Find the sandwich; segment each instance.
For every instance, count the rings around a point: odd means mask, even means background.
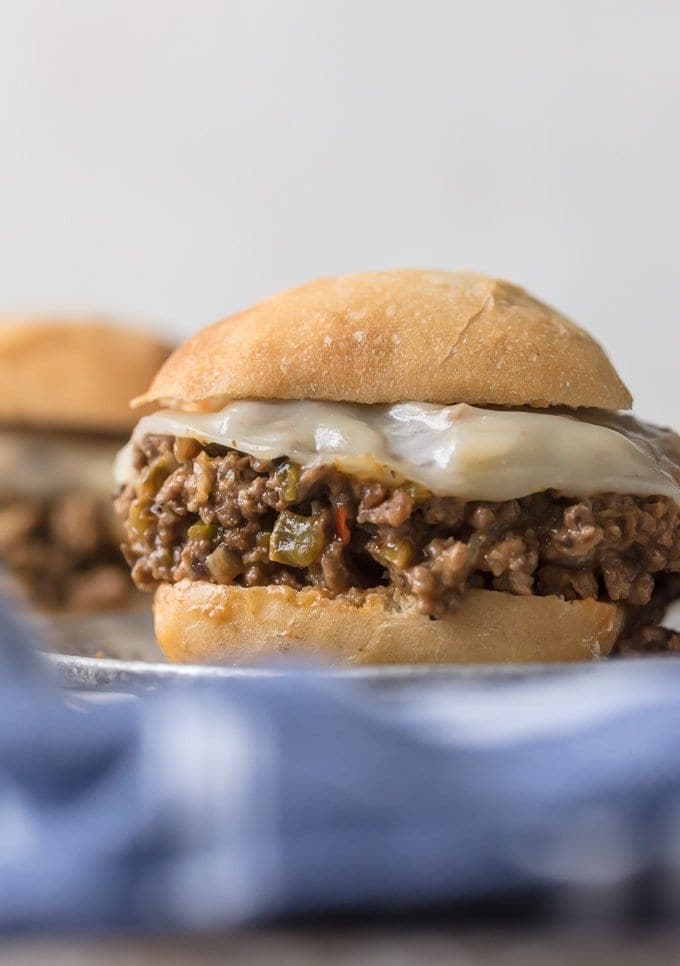
[[[141,419],[117,461],[118,508],[125,530],[124,551],[137,587],[154,592],[155,629],[161,648],[170,660],[241,665],[288,655],[336,664],[577,661],[623,652],[677,650],[680,638],[659,624],[667,605],[680,595],[680,440],[672,431],[644,424],[627,414],[632,398],[600,345],[576,324],[512,284],[477,274],[403,270],[324,279],[287,291],[200,331],[171,355],[137,403],[158,408]]]
[[[98,610],[128,605],[137,596],[120,549],[122,534],[111,504],[113,459],[133,427],[128,399],[146,386],[171,349],[156,337],[98,319],[45,318],[8,318],[0,322],[0,564],[31,603],[48,610],[70,612]]]

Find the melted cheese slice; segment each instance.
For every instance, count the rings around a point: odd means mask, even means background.
[[[94,494],[109,503],[113,487],[112,464],[120,444],[119,440],[67,433],[13,429],[0,430],[0,499],[19,498],[48,498],[60,492],[83,491]]]
[[[161,411],[140,420],[132,440],[150,433],[192,438],[227,446],[264,460],[285,456],[307,468],[330,464],[362,478],[418,482],[437,494],[473,500],[504,501],[552,488],[568,496],[584,496],[607,492],[643,495],[666,495],[680,501],[680,449],[675,453],[669,448],[668,437],[678,442],[674,434],[647,426],[632,419],[594,411],[575,419],[573,415],[477,408],[464,404],[444,406],[409,401],[385,407],[318,401],[243,401],[232,402],[216,413]],[[119,483],[129,477],[129,455],[121,454],[117,468]]]

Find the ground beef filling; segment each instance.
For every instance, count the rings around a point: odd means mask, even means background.
[[[0,561],[20,583],[33,601],[42,608],[87,611],[124,606],[136,593],[119,550],[120,534],[108,504],[103,500],[83,491],[59,494],[48,500],[31,500],[9,497],[0,500]]]
[[[680,508],[672,499],[605,494],[577,500],[547,492],[508,502],[476,502],[434,495],[417,484],[391,488],[380,482],[359,480],[328,466],[303,470],[286,460],[260,461],[231,449],[181,438],[147,436],[137,445],[134,456],[135,477],[120,493],[116,508],[125,522],[126,542],[123,548],[137,586],[146,590],[185,578],[246,586],[281,584],[297,589],[312,585],[331,595],[355,595],[375,586],[387,586],[416,598],[420,612],[434,618],[456,610],[467,587],[487,588],[519,595],[558,595],[568,600],[592,598],[629,604],[627,646],[658,650],[680,646],[680,638],[655,626],[660,604],[680,595]]]

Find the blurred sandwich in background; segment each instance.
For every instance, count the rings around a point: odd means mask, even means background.
[[[0,566],[5,566],[31,604],[45,610],[78,613],[127,607],[137,596],[119,549],[121,538],[111,507],[112,460],[138,418],[130,415],[129,400],[144,390],[171,348],[157,336],[98,318],[13,317],[0,320]]]

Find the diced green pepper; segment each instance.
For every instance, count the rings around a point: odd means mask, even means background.
[[[280,479],[282,487],[281,491],[284,500],[289,503],[293,503],[297,500],[299,482],[301,473],[301,468],[297,463],[291,462],[285,462],[276,471],[276,476]]]
[[[266,530],[258,532],[255,542],[257,548],[266,550],[268,554],[269,552],[271,537],[271,531]]]
[[[177,465],[172,454],[167,453],[160,457],[148,466],[141,475],[140,484],[140,489],[141,493],[147,496],[154,496],[162,484],[176,467]]]
[[[217,537],[218,529],[216,525],[212,524],[206,524],[202,522],[197,522],[188,528],[187,534],[190,539],[212,541]]]
[[[139,538],[144,538],[145,534],[149,527],[154,521],[154,517],[149,513],[149,503],[136,500],[131,504],[127,523],[130,530]]]
[[[326,539],[323,520],[321,516],[306,517],[289,511],[284,511],[279,514],[272,532],[270,541],[269,560],[295,567],[307,567],[320,557],[326,545]]]
[[[396,567],[402,569],[410,565],[413,557],[413,548],[408,540],[388,538],[381,541],[375,539],[370,541],[366,548],[373,557],[380,563],[387,567],[391,565]]]

